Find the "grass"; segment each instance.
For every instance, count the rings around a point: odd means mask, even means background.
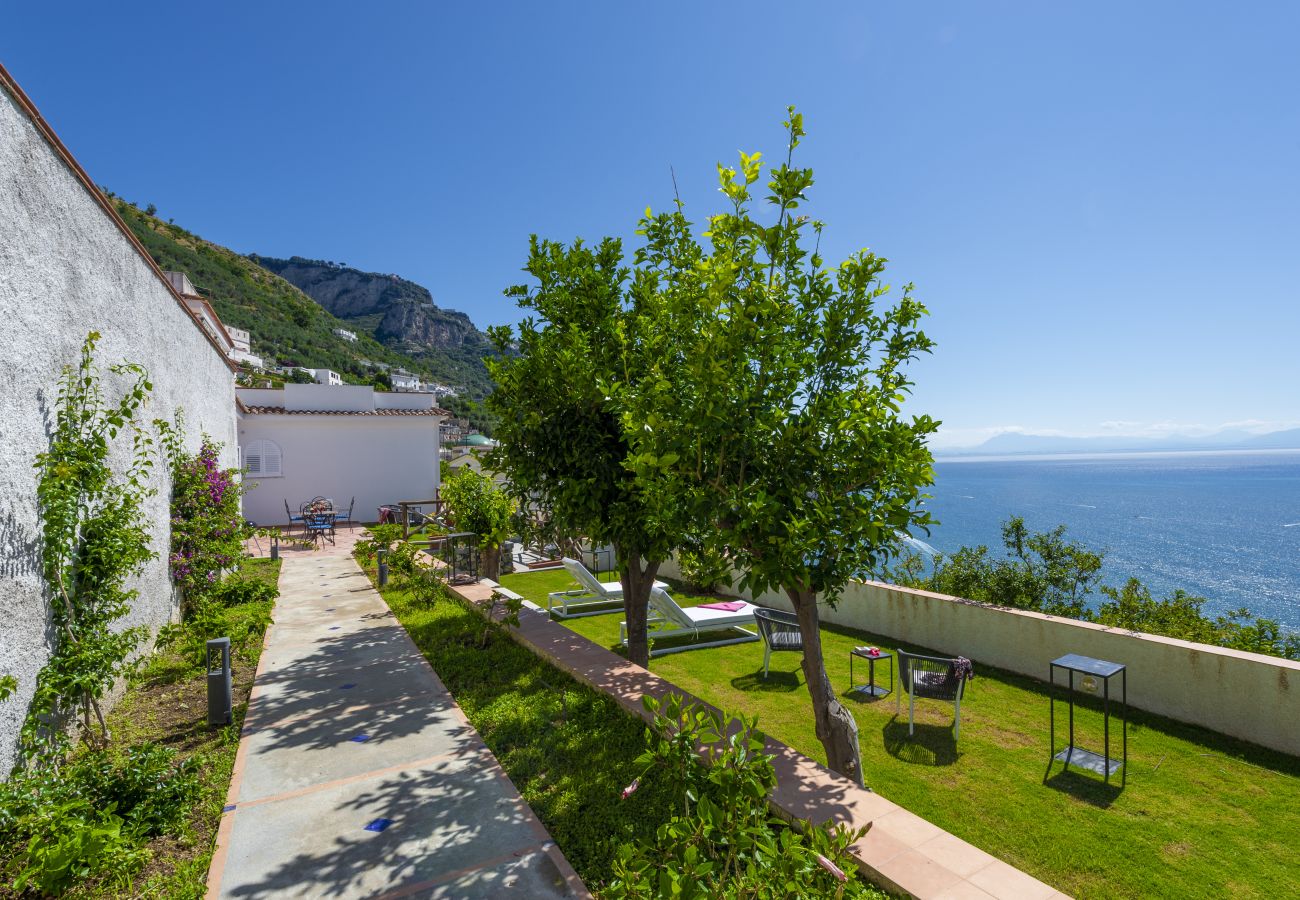
[[[200,761],[201,794],[180,837],[167,835],[151,838],[146,845],[149,857],[142,869],[126,878],[119,873],[105,873],[74,888],[67,896],[77,898],[147,897],[174,900],[198,900],[205,895],[207,871],[230,780],[247,701],[262,648],[260,632],[232,650],[233,690],[233,723],[227,727],[211,729],[207,726],[206,675],[190,660],[175,652],[159,651],[146,660],[128,684],[126,692],[107,718],[115,750],[151,742],[175,750],[179,758],[196,758]],[[244,560],[241,576],[276,583],[281,562],[264,559]],[[269,612],[271,602],[234,606],[228,611],[233,627]],[[13,896],[9,880],[0,882],[0,897]]]
[[[622,842],[647,835],[671,815],[671,797],[663,785],[650,778],[626,800],[620,799],[622,789],[643,773],[635,760],[646,748],[644,722],[623,710],[612,699],[581,684],[505,636],[494,633],[483,647],[484,618],[455,602],[443,601],[432,605],[418,601],[396,579],[380,593],[443,681],[465,714],[584,882],[596,891],[609,880],[615,851]]]
[[[1276,897],[1295,888],[1295,847],[1300,845],[1300,760],[1199,728],[1133,710],[1129,730],[1127,787],[1105,787],[1100,779],[1048,767],[1048,695],[1045,683],[978,664],[963,703],[960,744],[952,741],[952,705],[918,700],[915,738],[908,739],[906,703],[900,716],[895,714],[895,695],[866,703],[847,698],[850,647],[867,643],[895,652],[898,644],[885,637],[824,625],[822,637],[829,678],[858,722],[866,782],[878,792],[937,825],[1063,891],[1079,897]],[[824,763],[826,757],[814,733],[810,701],[796,653],[774,653],[770,677],[762,679],[763,644],[757,642],[674,654],[652,660],[652,670],[687,691],[722,708],[757,715],[764,731]],[[544,607],[547,592],[575,587],[563,570],[503,576],[502,584]],[[616,648],[620,613],[568,621],[573,630],[606,647]],[[1100,750],[1102,723],[1097,709],[1075,708],[1080,744]],[[683,607],[711,599],[673,591]],[[876,682],[888,684],[888,664],[876,663]],[[859,682],[865,680],[867,665],[859,659],[853,667]],[[1058,720],[1058,750],[1065,728]]]

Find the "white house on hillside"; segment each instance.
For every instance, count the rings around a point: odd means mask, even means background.
[[[358,340],[356,333],[350,330],[342,328],[333,328],[333,334],[347,341],[354,343]]]
[[[450,414],[434,406],[432,394],[377,393],[370,386],[286,385],[283,390],[239,389],[239,447],[249,489],[244,497],[244,516],[260,525],[287,525],[286,504],[296,514],[301,504],[318,496],[328,497],[345,511],[355,498],[354,519],[362,523],[378,520],[378,507],[402,500],[432,499],[439,489],[439,423]]]
[[[263,359],[251,353],[251,338],[248,331],[231,327],[221,322],[209,301],[200,294],[184,272],[165,271],[166,278],[196,318],[215,341],[219,343],[228,357],[236,363],[247,363],[256,368],[263,368]]]
[[[393,369],[389,374],[393,390],[399,392],[421,392],[424,386],[419,376],[401,369]]]

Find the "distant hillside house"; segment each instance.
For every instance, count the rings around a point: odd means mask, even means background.
[[[353,343],[357,342],[358,338],[355,332],[342,328],[336,328],[332,330],[336,336]]]
[[[222,465],[236,464],[235,369],[229,335],[204,302],[190,303],[160,269],[100,189],[69,152],[9,73],[0,65],[0,311],[0,345],[6,356],[4,398],[0,411],[0,674],[17,676],[18,692],[0,705],[0,780],[11,770],[17,737],[41,672],[50,655],[52,597],[42,577],[41,519],[34,462],[37,454],[48,450],[62,369],[77,364],[83,343],[91,330],[101,333],[96,356],[106,403],[114,404],[131,382],[109,367],[126,360],[146,366],[153,386],[143,418],[172,421],[183,408],[186,451],[195,452],[204,433],[223,446]],[[144,627],[153,632],[177,618],[179,608],[168,569],[171,484],[169,466],[159,464],[145,475],[154,492],[142,508],[155,556],[127,586],[136,592],[128,614],[113,627]],[[131,436],[121,433],[111,445],[110,466],[123,477],[131,464]]]
[[[343,381],[341,375],[333,370],[301,367],[294,367],[291,371],[296,371],[304,373],[310,377],[318,384],[329,386],[343,385]]]
[[[236,363],[246,363],[258,369],[263,368],[263,359],[251,353],[250,332],[228,326],[221,322],[209,301],[198,292],[184,272],[166,271],[165,277],[212,338],[220,344],[228,357]]]
[[[401,369],[390,370],[389,377],[394,391],[403,392],[420,392],[424,390],[424,385],[419,376]]]
[[[369,386],[285,385],[283,390],[239,389],[238,394],[240,455],[249,489],[244,498],[244,515],[259,525],[288,525],[286,505],[296,514],[302,504],[316,497],[328,497],[344,511],[355,501],[354,518],[362,522],[377,521],[379,506],[409,499],[432,499],[439,489],[439,424],[451,414],[434,406],[431,394],[379,393]]]

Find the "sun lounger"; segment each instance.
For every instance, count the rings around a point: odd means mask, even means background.
[[[617,582],[608,584],[600,582],[580,561],[565,557],[561,564],[582,587],[577,590],[554,592],[548,594],[547,612],[557,619],[574,618],[612,613],[623,604],[623,593],[621,585]],[[656,580],[654,587],[662,589],[668,586]]]
[[[651,649],[650,656],[654,657],[682,651],[756,641],[760,639],[758,634],[742,626],[756,626],[753,604],[742,602],[740,608],[735,610],[708,609],[701,607],[682,608],[661,587],[651,589],[649,601],[650,613],[647,622],[648,636],[651,641],[662,641],[670,638],[689,637],[697,640],[687,645]],[[624,621],[620,626],[620,642],[627,646],[627,629]],[[700,642],[700,638],[722,638]]]

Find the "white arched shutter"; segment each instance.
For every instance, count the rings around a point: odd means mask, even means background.
[[[282,456],[281,451],[277,444],[268,440],[259,440],[251,443],[244,451],[244,461],[247,474],[251,477],[282,477]]]

